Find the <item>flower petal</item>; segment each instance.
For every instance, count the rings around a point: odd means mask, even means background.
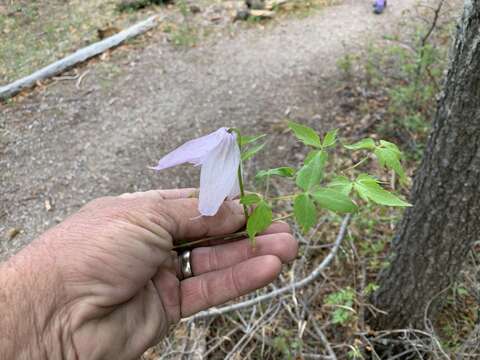
[[[179,147],[163,157],[159,162],[157,166],[152,169],[157,170],[162,170],[168,168],[187,162],[197,165],[201,164],[208,154],[216,147],[217,147],[224,138],[231,136],[232,135],[228,133],[226,128],[220,128],[214,132],[202,137],[195,139],[189,141]]]
[[[230,200],[234,199],[240,195],[240,187],[238,177],[238,168],[237,171],[237,175],[235,178],[235,182],[230,193],[229,194],[227,198]]]
[[[205,216],[212,216],[216,214],[219,208],[227,196],[231,194],[234,188],[236,182],[238,167],[240,163],[240,154],[235,134],[228,134],[229,136],[222,139],[219,145],[208,154],[202,165],[200,181],[199,208],[200,213]]]

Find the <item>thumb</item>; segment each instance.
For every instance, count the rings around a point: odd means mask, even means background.
[[[229,234],[236,231],[245,226],[245,218],[243,208],[238,201],[225,201],[214,216],[201,216],[198,210],[198,199],[192,198],[183,198],[185,199],[165,200],[163,206],[167,216],[164,227],[171,235],[175,243],[181,240],[197,239],[210,236]]]

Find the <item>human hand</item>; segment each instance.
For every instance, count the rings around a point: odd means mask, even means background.
[[[228,234],[240,229],[245,223],[242,207],[236,202],[226,201],[214,217],[198,217],[198,200],[190,196],[195,189],[152,191],[98,199],[88,204],[77,213],[37,239],[19,255],[12,259],[12,267],[22,269],[19,274],[35,273],[36,284],[43,284],[38,293],[49,294],[47,304],[37,307],[34,324],[42,331],[48,331],[47,342],[57,350],[43,349],[50,359],[56,350],[65,358],[96,359],[105,358],[134,359],[167,334],[169,325],[206,308],[223,303],[261,287],[274,280],[280,271],[282,263],[295,258],[298,244],[289,233],[288,225],[281,223],[273,224],[264,235],[258,236],[255,252],[246,239],[231,243],[197,248],[192,251],[191,262],[194,276],[180,281],[178,275],[178,261],[171,247],[185,240],[193,240],[215,235]],[[48,281],[37,272],[47,272]]]

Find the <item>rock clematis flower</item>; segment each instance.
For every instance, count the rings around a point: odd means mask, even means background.
[[[162,158],[154,169],[161,170],[175,166],[184,163],[191,163],[196,166],[201,165],[199,204],[199,211],[201,215],[208,216],[214,216],[225,199],[225,198],[232,199],[240,194],[240,190],[238,178],[238,170],[240,163],[241,156],[235,133],[229,132],[227,128],[223,127],[208,135],[187,142]]]

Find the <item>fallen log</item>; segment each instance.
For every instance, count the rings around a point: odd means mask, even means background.
[[[22,78],[4,86],[0,87],[0,99],[7,99],[15,95],[24,89],[34,86],[37,82],[61,73],[75,65],[100,54],[107,50],[117,46],[128,39],[135,37],[153,28],[157,23],[158,16],[154,15],[145,20],[103,40],[76,51],[76,52],[41,69],[28,76]]]

